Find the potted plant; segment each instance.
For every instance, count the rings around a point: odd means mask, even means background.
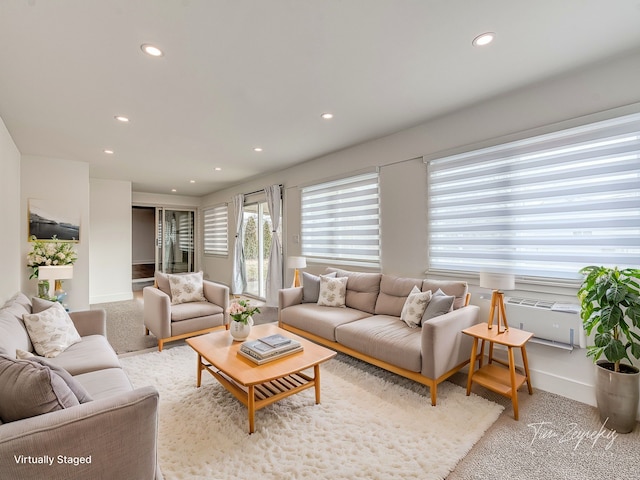
[[[620,433],[629,433],[635,428],[639,397],[639,369],[632,365],[631,357],[640,358],[640,291],[640,269],[629,268],[620,270],[616,267],[588,266],[579,271],[585,276],[578,293],[581,304],[581,316],[584,329],[589,336],[595,330],[594,344],[587,347],[587,355],[593,358],[596,365],[596,398],[601,419],[607,427]],[[626,359],[629,363],[621,363]],[[603,355],[606,360],[600,360]]]
[[[230,333],[235,341],[243,341],[248,337],[253,321],[252,315],[260,312],[259,307],[251,307],[249,300],[239,300],[231,303],[227,310],[231,318]]]

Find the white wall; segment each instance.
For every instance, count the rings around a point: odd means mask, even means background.
[[[497,97],[406,130],[322,157],[292,168],[254,180],[238,186],[203,197],[202,208],[230,201],[234,194],[252,191],[277,182],[284,185],[284,211],[285,227],[283,243],[286,256],[299,254],[301,247],[292,240],[300,233],[300,203],[299,186],[339,175],[379,166],[381,178],[382,244],[382,272],[423,278],[428,262],[427,253],[426,168],[416,158],[525,131],[632,104],[635,110],[640,111],[640,51],[632,54]],[[532,344],[529,348],[529,359],[535,389],[539,388],[593,404],[593,366],[583,350],[570,352]],[[577,303],[574,289],[521,286],[513,295]],[[203,262],[204,270],[214,280],[230,283],[233,259],[205,256]],[[474,303],[481,306],[481,317],[486,318],[488,314],[487,302],[479,297],[487,292],[472,284],[478,280],[469,278]],[[321,271],[325,266],[309,265],[308,271]],[[285,285],[291,284],[291,272],[286,271]],[[230,232],[229,241],[231,246],[234,232]]]
[[[2,273],[0,277],[0,306],[7,300],[21,289],[21,278],[26,259],[21,254],[21,243],[27,235],[20,220],[20,170],[21,156],[4,123],[0,117],[0,216],[2,220],[2,226],[0,238],[0,265],[2,265]]]
[[[132,226],[131,221],[131,182],[98,179],[92,178],[90,182],[90,211],[91,215],[89,297],[89,302],[93,304],[133,299],[132,289],[131,260],[132,256],[131,237]]]
[[[64,281],[64,289],[68,292],[67,302],[71,310],[83,310],[89,308],[89,248],[91,236],[89,217],[89,167],[88,163],[53,158],[33,156],[22,156],[20,177],[21,193],[20,207],[22,240],[21,255],[25,258],[31,247],[27,237],[28,227],[28,199],[37,199],[46,202],[52,212],[65,217],[80,220],[80,241],[74,245],[79,258],[74,265],[73,279]],[[30,272],[23,261],[22,291],[29,296],[36,296],[36,280],[28,280]]]

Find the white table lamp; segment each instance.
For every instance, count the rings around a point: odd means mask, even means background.
[[[306,258],[301,256],[290,256],[287,260],[287,267],[294,269],[294,278],[293,282],[292,287],[299,287],[301,286],[299,270],[297,269],[306,268]]]
[[[500,328],[501,321],[504,325],[504,331],[508,330],[508,326],[504,302],[504,294],[503,290],[513,290],[515,287],[515,277],[511,274],[500,274],[494,273],[480,272],[480,287],[492,289],[491,305],[489,315],[488,328],[492,329],[494,317],[497,315],[497,323],[498,333],[501,333]]]
[[[49,280],[49,288],[48,295],[50,299],[54,297],[55,285],[55,280],[73,279],[73,265],[63,265],[59,266],[38,266],[38,280]]]

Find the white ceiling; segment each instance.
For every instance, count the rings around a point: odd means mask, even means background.
[[[640,47],[640,0],[83,0],[0,0],[0,114],[21,153],[89,162],[91,177],[132,181],[134,191],[202,195],[248,179],[409,127],[456,109]],[[497,32],[496,42],[482,49],[471,46],[472,38],[485,31]],[[139,50],[142,43],[153,43],[165,51],[163,58],[150,58]],[[129,125],[116,122],[115,114],[131,118]],[[336,114],[334,120],[326,121],[319,116],[326,111]],[[114,155],[103,154],[105,148],[114,149]],[[265,149],[260,154],[253,151],[255,145]]]

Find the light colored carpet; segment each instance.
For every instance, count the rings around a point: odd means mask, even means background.
[[[159,353],[154,352],[120,358],[134,386],[155,385],[160,392],[159,459],[165,479],[225,479],[229,478],[294,479],[443,479],[498,417],[504,407],[477,396],[466,397],[464,389],[448,382],[443,383],[439,391],[437,408],[430,405],[428,388],[341,355],[322,366],[322,403],[315,406],[313,389],[305,391],[258,411],[256,415],[256,433],[248,435],[247,410],[210,375],[204,371],[202,388],[195,388],[196,354],[187,346],[179,346]]]

